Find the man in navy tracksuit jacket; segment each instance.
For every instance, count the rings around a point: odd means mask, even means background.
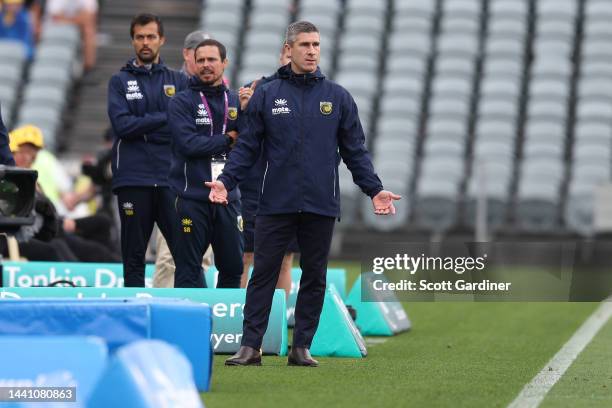
[[[240,116],[240,107],[237,93],[227,89],[223,82],[223,73],[227,63],[225,46],[215,40],[206,39],[195,48],[195,56],[198,73],[190,79],[189,88],[176,96],[170,104],[168,112],[173,136],[173,160],[169,181],[177,196],[176,206],[179,223],[176,238],[176,256],[175,287],[205,287],[201,262],[205,251],[211,243],[215,257],[215,264],[220,272],[217,287],[238,288],[243,267],[242,258],[243,254],[242,221],[240,210],[240,194],[237,188],[231,191],[228,198],[229,206],[218,206],[209,201],[210,190],[203,182],[213,180],[213,175],[220,172],[232,145],[237,136]]]
[[[244,241],[243,274],[241,278],[241,287],[246,287],[249,275],[249,270],[253,263],[254,255],[254,249],[255,221],[263,176],[265,169],[265,161],[263,155],[261,155],[250,171],[248,176],[240,183],[241,201],[241,206],[244,223],[244,229],[243,233]],[[285,290],[288,299],[291,291],[292,281],[292,270],[294,254],[299,252],[299,248],[297,244],[297,239],[293,239],[288,247],[282,262],[277,287]],[[277,71],[274,74],[260,79],[249,84],[239,89],[239,95],[241,102],[241,107],[244,111],[256,87],[275,80],[280,77]],[[290,61],[288,53],[283,44],[279,57],[279,66],[287,65]]]
[[[0,111],[0,164],[11,166],[15,166],[15,162],[12,154],[9,147],[9,141],[8,132],[3,122],[1,114],[1,109]]]
[[[207,184],[211,189],[211,201],[225,204],[228,200],[227,192],[232,190],[245,176],[263,149],[266,164],[256,222],[254,270],[247,291],[241,348],[235,355],[226,361],[227,365],[261,365],[260,347],[267,326],[272,299],[281,261],[291,238],[296,234],[301,254],[302,277],[296,305],[293,344],[288,360],[290,365],[317,366],[317,362],[310,357],[309,349],[318,325],[325,292],[327,262],[335,218],[340,216],[340,195],[338,189],[337,156],[339,152],[362,191],[372,198],[375,214],[390,214],[396,211],[391,201],[400,197],[383,189],[382,183],[374,171],[370,157],[364,145],[365,137],[358,117],[356,105],[349,93],[337,84],[326,80],[317,67],[319,59],[319,33],[315,26],[307,22],[295,22],[287,28],[286,42],[291,52],[291,63],[279,70],[280,78],[257,88],[246,110],[246,127],[232,153],[222,175],[216,181]]]
[[[162,22],[154,15],[142,14],[133,18],[130,30],[136,58],[128,62],[109,82],[108,101],[108,114],[116,136],[112,150],[113,191],[117,194],[121,224],[121,245],[123,261],[125,286],[144,287],[145,254],[155,221],[173,253],[173,230],[175,223],[174,197],[168,183],[171,158],[171,134],[168,126],[167,110],[169,102],[175,94],[186,87],[188,81],[182,73],[168,69],[159,58],[159,50],[164,41]]]

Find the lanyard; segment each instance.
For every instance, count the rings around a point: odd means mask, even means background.
[[[201,91],[200,93],[201,99],[210,120],[210,136],[213,136],[214,132],[213,127],[213,115],[208,103],[205,95]],[[228,117],[229,108],[228,101],[228,95],[227,90],[224,94],[224,119],[223,126],[221,135],[226,133]]]

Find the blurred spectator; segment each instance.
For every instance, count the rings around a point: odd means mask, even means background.
[[[11,138],[17,137],[21,140],[25,140],[38,149],[34,157],[35,159],[31,166],[33,169],[38,171],[38,184],[41,188],[43,193],[49,198],[61,216],[69,216],[76,217],[89,215],[89,210],[85,204],[81,205],[75,212],[76,206],[90,198],[88,194],[78,194],[73,191],[72,181],[60,161],[50,152],[44,149],[43,142],[44,138],[41,131],[38,127],[30,125],[25,125],[11,131]],[[16,147],[12,145],[11,150],[15,151]],[[12,139],[10,143],[14,143]]]
[[[185,37],[184,42],[182,53],[184,62],[182,67],[180,71],[189,77],[197,74],[197,67],[195,63],[195,58],[194,53],[196,46],[206,39],[211,38],[206,32],[199,30],[190,33]]]
[[[34,51],[34,47],[33,32],[28,11],[24,8],[24,4],[23,0],[3,0],[2,4],[2,8],[0,12],[0,39],[9,39],[19,41],[25,45],[27,58],[31,61]]]
[[[104,134],[104,144],[102,149],[97,153],[96,157],[85,157],[82,162],[82,173],[92,179],[95,194],[100,194],[101,198],[101,203],[100,210],[112,216],[116,213],[113,201],[114,196],[112,192],[112,144],[115,136],[112,127],[109,127]]]
[[[98,5],[97,0],[46,0],[45,15],[54,22],[74,24],[80,29],[83,41],[83,49],[84,69],[88,71],[94,68],[96,60],[96,47],[97,19]]]
[[[59,220],[58,236],[51,241],[58,250],[62,250],[67,254],[72,253],[72,259],[68,260],[87,262],[116,262],[120,259],[118,255],[112,251],[112,244],[110,240],[110,228],[111,222],[109,217],[102,215],[96,215],[75,219],[64,218]],[[33,168],[34,163],[44,146],[42,132],[35,126],[28,125],[17,129],[10,133],[10,147],[13,152],[17,166],[25,168]],[[39,171],[39,177],[50,170]],[[48,199],[52,206],[52,199]],[[64,256],[70,258],[70,254]]]
[[[28,12],[30,17],[30,21],[32,29],[34,40],[36,43],[39,40],[42,26],[42,4],[44,0],[24,0],[24,7]]]
[[[2,118],[1,109],[0,110],[0,164],[11,166],[14,166],[15,164],[13,157],[9,148],[9,139],[8,132],[5,126]]]

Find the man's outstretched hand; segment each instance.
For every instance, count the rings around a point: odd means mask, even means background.
[[[401,196],[395,194],[389,191],[384,190],[381,191],[375,196],[372,199],[375,214],[382,215],[395,214],[396,212],[393,202],[395,200],[400,200]]]
[[[210,188],[209,200],[213,203],[227,205],[228,203],[227,197],[228,195],[227,191],[224,185],[221,181],[214,181],[212,182],[205,182],[206,187]]]

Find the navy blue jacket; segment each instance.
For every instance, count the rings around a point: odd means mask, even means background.
[[[10,166],[15,166],[15,162],[12,154],[9,147],[9,138],[7,130],[2,120],[1,113],[0,109],[0,164]]]
[[[251,207],[256,208],[258,204],[259,196],[261,189],[261,184],[263,179],[263,175],[265,171],[266,161],[263,156],[263,149],[258,159],[245,178],[240,184],[241,199],[243,206],[242,210],[245,211],[245,208],[249,208]],[[278,72],[277,72],[267,77],[263,77],[257,81],[256,88],[267,83],[279,78]],[[252,83],[250,83],[244,86],[252,86]]]
[[[175,94],[185,89],[187,85],[187,78],[179,72],[167,68],[162,62],[152,65],[151,69],[134,65],[134,60],[132,60],[110,79],[108,93],[108,114],[116,136],[112,149],[113,190],[125,186],[168,186],[168,177],[171,161],[171,136],[167,121],[167,113],[168,103]]]
[[[168,113],[169,121],[172,134],[172,151],[173,157],[169,180],[171,186],[181,197],[209,202],[210,189],[205,186],[203,182],[212,180],[211,169],[211,157],[229,153],[231,140],[227,135],[222,133],[224,120],[225,106],[225,95],[227,91],[229,111],[226,133],[233,130],[239,131],[239,124],[241,115],[238,94],[234,91],[230,91],[223,85],[212,87],[204,85],[196,75],[190,79],[188,89],[178,94],[169,104]],[[213,116],[213,135],[210,134],[210,123],[200,93],[204,94]],[[229,193],[228,201],[234,201],[240,198],[239,189],[235,189]]]
[[[336,83],[326,80],[319,70],[312,74],[298,75],[291,72],[290,64],[278,70],[279,78],[257,87],[246,111],[246,126],[229,157],[229,161],[219,179],[229,191],[243,180],[263,149],[263,155],[266,162],[257,215],[267,215],[306,212],[335,217],[340,217],[340,197],[338,183],[338,151],[352,173],[354,182],[371,198],[383,189],[382,183],[374,171],[369,153],[364,145],[365,139],[354,100],[347,91]]]

